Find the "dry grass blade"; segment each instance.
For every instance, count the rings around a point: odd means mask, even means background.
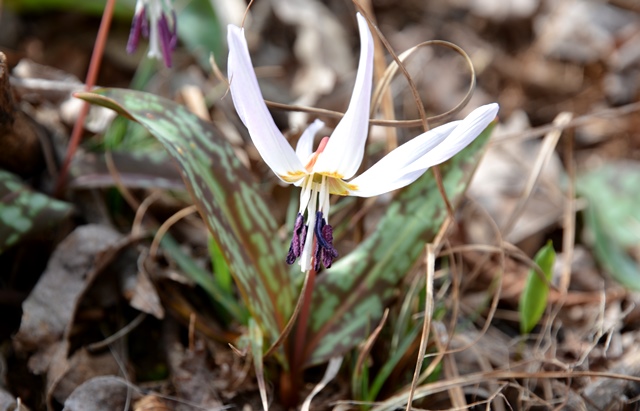
[[[344,116],[343,112],[319,108],[300,105],[294,105],[265,100],[268,107],[275,108],[287,111],[296,111],[314,114],[319,117],[326,117],[340,119]],[[369,119],[369,125],[375,125],[385,127],[407,128],[423,126],[423,121],[420,119],[402,120]],[[440,124],[448,117],[453,110],[458,110],[458,105],[456,108],[451,110],[446,113],[426,118],[429,124]],[[544,132],[539,132],[536,136],[543,133]]]
[[[357,380],[361,377],[363,367],[366,360],[374,344],[381,332],[386,321],[390,310],[386,308],[381,319],[378,325],[364,343],[363,347],[358,356],[352,377],[352,385],[356,390],[361,384],[357,384]]]
[[[104,348],[112,344],[116,341],[122,338],[128,334],[141,324],[142,322],[147,316],[146,312],[142,312],[128,324],[124,327],[119,330],[115,333],[103,340],[95,343],[90,344],[86,346],[87,350],[92,351],[96,351]]]
[[[545,166],[549,161],[554,152],[562,132],[563,127],[567,125],[571,120],[572,114],[564,112],[558,115],[552,124],[558,128],[551,131],[546,135],[543,141],[542,146],[531,169],[524,191],[510,215],[502,227],[501,231],[504,236],[509,234],[522,213],[536,185],[542,171]]]
[[[531,129],[525,132],[507,133],[492,141],[490,144],[506,144],[513,140],[519,140],[521,141],[533,139],[555,130],[562,130],[571,127],[579,127],[589,124],[595,118],[614,118],[640,111],[640,101],[623,106],[605,109],[577,117],[563,125],[550,124]]]
[[[416,104],[416,107],[420,114],[421,123],[424,130],[427,131],[429,127],[427,117],[418,90],[412,78],[404,65],[395,53],[393,49],[385,37],[374,22],[365,11],[364,9],[357,0],[353,0],[354,3],[376,34],[378,38],[404,75],[408,83]]]
[[[148,209],[152,203],[159,199],[162,192],[160,191],[154,191],[142,201],[136,211],[134,219],[132,223],[131,233],[132,237],[136,238],[141,236],[143,232],[142,229],[142,222],[145,215]]]
[[[386,87],[377,101],[373,99],[370,111],[372,117],[380,105],[383,118],[390,120],[395,120],[393,98],[390,87]],[[381,46],[379,38],[374,37],[374,81],[380,84],[385,72],[385,58]],[[386,128],[386,149],[389,153],[398,146],[397,134],[395,128]],[[368,14],[375,20],[374,12],[371,0],[367,0],[363,2]]]
[[[434,40],[423,42],[396,56],[386,41],[384,40],[385,47],[394,58],[394,62],[390,63],[374,89],[371,107],[372,114],[381,106],[384,96],[390,93],[390,83],[400,69],[405,75],[416,101],[416,105],[422,118],[409,120],[370,119],[369,125],[376,125],[386,127],[412,127],[423,126],[424,130],[428,130],[428,124],[439,124],[445,121],[465,107],[471,98],[476,85],[475,69],[469,56],[462,48],[450,42],[439,40]],[[470,85],[465,97],[452,109],[444,113],[435,116],[427,117],[416,87],[411,77],[402,63],[415,53],[419,48],[429,46],[437,46],[437,45],[449,48],[460,54],[464,59],[470,70]],[[321,116],[336,118],[342,118],[344,113],[336,111],[307,106],[293,105],[264,100],[269,107],[292,111],[297,111],[315,114]],[[368,20],[378,35],[378,39],[382,41],[383,36],[371,20]],[[386,109],[383,114],[388,118],[389,114]]]
[[[113,179],[116,187],[127,203],[133,210],[137,210],[140,206],[140,204],[130,191],[124,184],[118,171],[114,163],[113,158],[111,151],[106,150],[105,155],[105,161],[107,168]]]
[[[576,226],[575,215],[577,209],[575,195],[575,167],[573,155],[573,135],[569,135],[565,140],[565,165],[568,176],[568,182],[566,196],[567,200],[565,204],[563,219],[563,224],[564,228],[563,235],[563,252],[562,271],[559,287],[563,295],[567,293],[570,281],[571,271],[571,263],[573,259],[575,244]]]
[[[476,78],[475,71],[471,59],[463,49],[452,43],[440,40],[433,40],[423,42],[405,51],[398,56],[398,60],[404,62],[420,48],[428,46],[443,46],[452,49],[463,57],[470,70],[470,83],[469,88],[464,98],[452,109],[442,114],[426,118],[428,122],[439,123],[444,121],[454,115],[467,105],[473,94],[476,84]],[[377,107],[380,103],[384,92],[389,89],[390,82],[397,73],[399,66],[395,61],[388,65],[384,74],[373,93],[372,107]]]
[[[640,382],[640,377],[608,372],[582,371],[567,371],[529,372],[502,370],[495,370],[495,371],[475,373],[452,379],[439,381],[424,385],[416,388],[411,398],[408,392],[400,393],[373,407],[371,411],[390,411],[398,408],[407,403],[409,398],[415,399],[419,399],[448,390],[454,387],[474,386],[492,381],[496,382],[517,379],[535,378],[540,379],[560,379],[584,377],[592,377],[623,380],[627,381]]]
[[[159,246],[162,239],[168,230],[177,222],[183,218],[198,211],[196,205],[191,205],[179,211],[166,220],[159,228],[155,236],[151,245],[149,253],[151,257],[156,257]]]
[[[415,368],[411,386],[406,404],[406,411],[411,410],[411,405],[413,401],[413,397],[419,377],[426,349],[434,306],[433,295],[433,283],[435,268],[435,249],[433,244],[426,244],[426,271],[425,298],[424,319],[421,339]]]
[[[338,372],[343,361],[343,357],[335,357],[330,360],[324,375],[321,381],[316,385],[312,391],[307,397],[301,407],[301,411],[309,411],[312,399],[332,380],[334,379]]]
[[[263,348],[262,344],[263,338],[262,332],[256,322],[252,319],[249,320],[249,334],[251,342],[251,352],[253,359],[254,368],[259,389],[263,410],[268,411],[269,407],[264,372],[264,367],[262,354]]]

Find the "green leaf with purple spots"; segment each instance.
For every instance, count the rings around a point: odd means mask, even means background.
[[[22,179],[16,175],[0,169],[0,254],[12,246],[31,235],[52,229],[71,214],[72,206],[68,203],[63,202],[34,191],[23,183]]]
[[[432,172],[428,172],[401,192],[390,204],[375,231],[350,254],[337,260],[331,269],[319,276],[314,292],[306,355],[308,365],[321,363],[345,352],[364,340],[369,332],[375,328],[386,306],[398,292],[398,286],[419,256],[423,253],[425,244],[433,240],[447,215],[446,207],[439,192]],[[440,167],[444,186],[452,206],[459,204],[493,128],[492,124],[467,148]]]
[[[114,110],[146,127],[164,146],[174,160],[178,163],[180,171],[199,211],[220,248],[235,280],[241,295],[251,314],[262,329],[265,337],[271,343],[276,340],[291,312],[296,297],[292,279],[284,264],[283,252],[284,247],[275,234],[278,228],[271,216],[271,206],[260,194],[255,179],[237,158],[230,144],[213,124],[200,119],[184,107],[166,99],[147,93],[121,89],[104,89],[89,93],[78,93],[77,97]]]

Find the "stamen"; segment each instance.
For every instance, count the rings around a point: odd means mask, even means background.
[[[314,232],[316,241],[314,252],[314,270],[319,271],[321,262],[326,268],[330,268],[334,259],[338,257],[338,253],[333,246],[332,241],[333,243],[332,227],[325,222],[322,212],[318,211],[316,214],[316,223],[314,228]]]
[[[144,26],[146,22],[146,15],[145,8],[142,8],[138,13],[134,14],[131,28],[129,38],[127,44],[126,49],[129,54],[133,53],[137,48]]]
[[[302,214],[298,213],[294,226],[293,235],[286,260],[289,265],[293,264],[297,258],[301,255],[304,248],[305,240],[307,232],[307,227],[304,223],[304,218]]]
[[[338,258],[338,253],[336,249],[332,246],[333,238],[333,230],[331,225],[325,224],[322,230],[322,234],[326,242],[331,245],[331,248],[327,248],[323,250],[321,255],[322,263],[326,268],[330,268],[334,259]]]
[[[164,13],[162,13],[158,22],[158,28],[160,35],[161,45],[162,49],[162,53],[166,67],[171,67],[172,62],[171,61],[172,43],[176,43],[172,38],[171,31],[168,24],[167,19]]]

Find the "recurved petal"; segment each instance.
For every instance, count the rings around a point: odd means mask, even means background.
[[[460,151],[470,143],[495,119],[498,109],[498,104],[490,104],[476,109],[463,120],[450,123],[440,126],[420,135],[391,152],[368,170],[347,184],[352,188],[348,194],[363,197],[370,197],[401,188],[413,182],[418,178],[429,168],[447,160]]]
[[[313,146],[314,138],[318,131],[324,127],[325,123],[317,118],[316,120],[305,129],[300,138],[297,144],[296,149],[296,154],[303,165],[307,162],[313,151]]]
[[[306,174],[303,165],[296,155],[293,149],[276,126],[266,106],[255,75],[243,30],[233,25],[228,25],[229,56],[228,61],[228,76],[230,83],[230,90],[234,105],[240,118],[245,125],[256,148],[266,163],[282,181],[291,183],[300,179]]]
[[[480,107],[471,112],[466,118],[462,120],[444,141],[426,154],[419,160],[410,165],[407,171],[420,170],[425,170],[430,167],[441,163],[448,160],[467,146],[496,118],[499,108],[496,102]]]
[[[461,121],[455,121],[432,129],[414,138],[392,151],[362,174],[349,182],[349,186],[358,187],[349,193],[361,197],[371,197],[403,187],[414,181],[422,174],[408,175],[405,169],[441,143],[447,138]]]
[[[367,136],[371,94],[374,50],[372,36],[365,18],[359,12],[357,16],[361,45],[361,51],[354,89],[351,100],[344,116],[335,128],[323,153],[319,157],[313,172],[318,172],[346,179],[351,178],[357,170],[362,160]]]

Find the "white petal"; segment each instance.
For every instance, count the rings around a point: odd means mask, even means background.
[[[302,134],[297,144],[296,149],[296,154],[299,159],[303,164],[307,162],[313,151],[313,146],[314,138],[318,131],[324,127],[325,123],[318,119],[308,126]]]
[[[361,52],[353,94],[347,110],[344,116],[334,130],[324,151],[319,157],[313,170],[315,172],[327,173],[345,179],[351,178],[360,166],[363,157],[365,143],[367,136],[371,94],[374,50],[372,36],[364,17],[358,13],[357,17],[359,28],[361,44]]]
[[[498,109],[498,105],[494,103],[476,109],[463,120],[446,124],[433,129],[417,137],[394,150],[361,175],[347,184],[357,187],[349,192],[351,196],[370,197],[404,187],[417,179],[429,168],[447,160],[467,146],[495,119]]]
[[[460,122],[456,121],[439,126],[414,138],[392,151],[358,177],[350,181],[348,185],[354,185],[359,188],[350,194],[364,197],[375,196],[409,184],[419,177],[422,173],[418,174],[415,178],[407,180],[405,169],[441,143],[447,138]]]
[[[228,61],[228,76],[230,83],[230,90],[236,111],[248,130],[254,145],[266,163],[281,180],[291,183],[303,177],[306,172],[303,165],[296,155],[293,149],[276,126],[266,106],[254,72],[243,30],[233,25],[228,25],[229,56]]]
[[[426,169],[430,167],[441,163],[448,160],[463,149],[479,136],[482,131],[496,118],[499,108],[496,102],[480,107],[471,112],[451,133],[443,142],[408,168],[413,170]]]

